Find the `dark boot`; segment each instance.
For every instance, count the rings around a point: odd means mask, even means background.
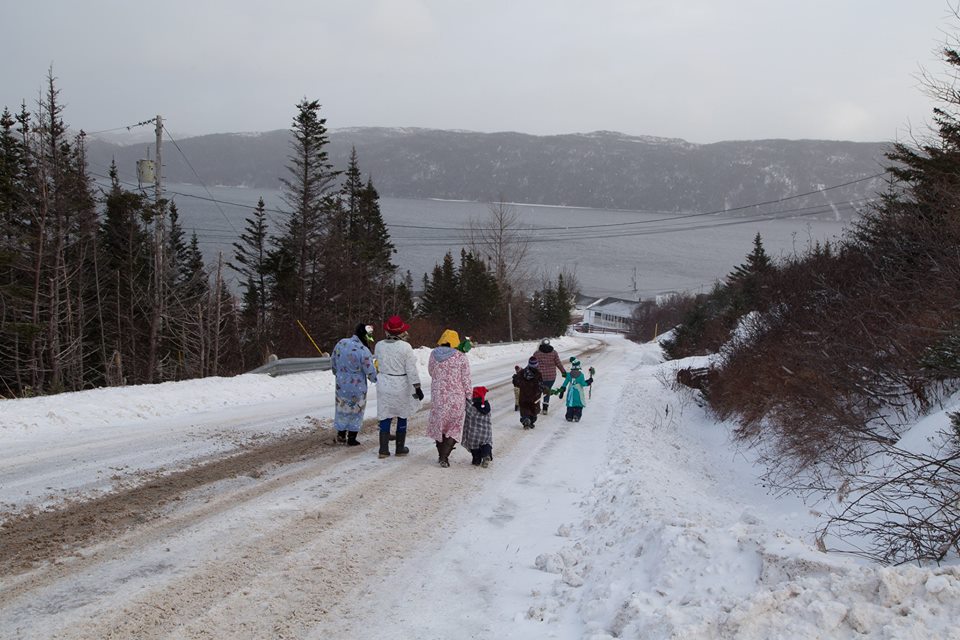
[[[344,430],[338,430],[336,438],[337,443],[341,444],[345,444],[347,441],[347,432]]]
[[[549,397],[545,398],[542,404],[542,414],[546,415],[548,413],[549,403]]]
[[[472,460],[471,464],[474,466],[480,466],[482,459],[480,453],[480,449],[478,448],[470,449],[470,451],[472,456]]]
[[[488,444],[485,444],[480,447],[479,451],[481,459],[481,467],[486,468],[489,466],[492,461],[492,445]]]
[[[438,462],[442,462],[443,460],[443,446],[442,442],[436,440],[435,444],[438,452]]]
[[[379,448],[378,457],[382,459],[390,456],[389,443],[389,439],[390,435],[389,431],[379,431]]]
[[[357,439],[358,432],[352,431],[347,431],[347,446],[357,446],[361,444]]]
[[[406,429],[398,430],[396,434],[396,456],[404,456],[409,453],[409,449],[405,445],[405,440],[407,432]]]
[[[456,440],[448,436],[444,436],[443,439],[438,448],[440,452],[440,465],[443,467],[449,467],[449,456],[456,444]]]

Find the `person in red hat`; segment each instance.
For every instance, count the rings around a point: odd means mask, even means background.
[[[472,453],[472,465],[487,468],[492,460],[492,443],[493,439],[490,403],[485,398],[488,391],[486,387],[476,385],[473,389],[471,402],[467,404],[461,443]]]
[[[379,458],[390,457],[389,443],[392,422],[395,417],[397,422],[395,454],[403,457],[410,451],[405,445],[408,418],[418,410],[423,397],[416,357],[410,344],[406,341],[407,333],[410,327],[399,315],[393,315],[382,325],[386,336],[376,344],[374,354],[379,367],[377,393],[377,415],[379,423]]]

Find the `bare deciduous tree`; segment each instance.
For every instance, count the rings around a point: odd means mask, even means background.
[[[464,243],[471,253],[482,258],[488,265],[495,277],[502,293],[506,296],[527,289],[533,272],[527,260],[530,240],[529,229],[522,226],[519,213],[516,208],[500,199],[496,202],[489,204],[489,214],[484,219],[472,219],[465,234]]]

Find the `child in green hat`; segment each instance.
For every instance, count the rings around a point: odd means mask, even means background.
[[[567,392],[565,420],[569,422],[579,422],[587,400],[584,390],[593,383],[593,378],[595,371],[593,367],[589,367],[590,379],[585,378],[582,370],[580,361],[575,357],[570,357],[570,363],[571,369],[566,374],[562,385],[557,389],[552,391],[562,399]]]

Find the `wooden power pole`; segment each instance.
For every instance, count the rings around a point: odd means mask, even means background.
[[[165,286],[166,279],[165,274],[166,263],[165,258],[165,208],[162,198],[162,157],[161,150],[163,127],[162,116],[157,115],[155,119],[156,144],[154,177],[155,213],[155,232],[154,291],[153,314],[151,321],[148,354],[148,366],[147,377],[149,382],[155,382],[157,373],[157,358],[159,347],[159,338],[164,310]]]

